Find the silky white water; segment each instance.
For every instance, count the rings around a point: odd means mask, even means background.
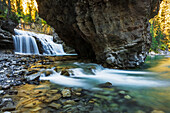
[[[160,87],[164,86],[169,85],[169,83],[165,81],[159,80],[153,77],[151,77],[156,75],[157,74],[153,72],[141,71],[131,71],[123,70],[111,69],[105,68],[99,65],[91,63],[90,64],[86,63],[76,63],[78,62],[74,63],[71,65],[78,68],[68,69],[74,74],[69,77],[64,76],[54,71],[52,72],[54,73],[47,77],[45,76],[41,76],[40,80],[49,80],[54,83],[67,86],[74,86],[86,88],[94,88],[99,84],[105,83],[108,82],[112,83],[115,86],[119,86],[138,87]],[[91,67],[95,67],[94,69],[90,69]]]
[[[47,55],[65,55],[66,53],[64,52],[62,44],[57,44],[53,42],[53,37],[49,35],[41,34],[33,33],[35,32],[24,31],[16,29],[14,30],[15,32],[15,36],[13,36],[14,43],[15,47],[15,53],[22,54],[40,54],[39,49],[40,48],[44,49],[42,54]],[[37,43],[35,39],[35,36],[41,43],[42,47],[38,47]]]

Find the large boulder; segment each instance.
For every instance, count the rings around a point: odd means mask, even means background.
[[[66,44],[75,49],[78,54],[82,57],[96,60],[100,63],[105,64],[109,67],[128,68],[136,67],[137,66],[144,62],[149,50],[151,42],[151,38],[149,32],[149,19],[153,17],[157,12],[159,8],[160,0],[37,0],[39,11],[40,16],[48,22],[48,24],[54,27],[59,36]]]

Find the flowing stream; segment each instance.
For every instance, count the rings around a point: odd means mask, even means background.
[[[153,56],[155,57],[148,56],[148,57],[144,65],[140,68],[133,70],[123,70],[111,69],[105,68],[97,64],[90,63],[72,62],[63,62],[59,65],[62,67],[74,67],[69,69],[69,71],[71,75],[72,76],[68,77],[61,75],[53,70],[53,68],[50,70],[54,73],[49,76],[42,75],[40,79],[43,80],[49,80],[53,83],[54,83],[66,86],[75,87],[81,87],[94,91],[97,89],[101,89],[97,86],[103,83],[110,82],[115,87],[117,87],[123,90],[128,90],[132,96],[136,98],[139,104],[148,106],[154,109],[162,110],[168,113],[170,112],[170,107],[169,109],[170,103],[170,57],[168,56]]]
[[[46,77],[45,74],[41,74],[40,80],[50,80],[52,83],[57,84],[64,86],[71,87],[81,87],[93,91],[100,90],[99,84],[104,84],[102,83],[110,82],[113,86],[123,90],[129,91],[130,95],[137,100],[138,104],[147,106],[157,110],[161,110],[167,113],[170,113],[170,60],[170,56],[162,56],[159,55],[155,56],[148,56],[148,57],[143,66],[137,69],[129,70],[125,70],[111,69],[105,68],[100,65],[93,63],[85,63],[77,61],[78,62],[72,61],[62,61],[61,63],[53,62],[51,69],[43,69],[40,71],[50,71],[53,73]],[[61,44],[57,44],[53,42],[53,37],[48,35],[40,34],[24,31],[19,30],[15,30],[16,35],[13,37],[15,45],[15,53],[24,54],[40,54],[35,38],[35,37],[41,42],[43,50],[43,55],[68,55],[64,51]],[[69,77],[61,75],[61,71],[59,72],[54,71],[54,67],[59,67],[66,68],[70,75]],[[130,107],[127,109],[131,109]],[[109,99],[109,93],[108,96]]]

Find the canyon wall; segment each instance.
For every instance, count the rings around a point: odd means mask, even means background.
[[[54,27],[60,38],[69,46],[75,49],[79,56],[83,58],[93,59],[102,64],[108,67],[119,68],[132,68],[138,66],[143,63],[148,53],[151,43],[149,19],[155,16],[159,9],[160,0],[37,0],[39,11],[40,17],[46,20],[48,24]]]
[[[3,52],[7,53],[5,52],[9,53],[8,52],[12,53],[14,49],[13,40],[12,36],[14,33],[14,29],[17,25],[18,24],[12,21],[13,20],[9,20],[1,19],[0,17],[0,54],[1,52],[5,53]]]

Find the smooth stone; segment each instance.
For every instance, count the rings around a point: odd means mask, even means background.
[[[52,95],[48,95],[50,96],[44,101],[47,102],[51,102],[55,100],[58,100],[62,97],[61,94],[57,94],[53,96]]]
[[[61,75],[68,76],[70,76],[69,70],[65,69],[64,68],[61,72]]]
[[[70,104],[63,106],[64,109],[70,107],[72,107],[72,105]]]
[[[127,95],[123,97],[126,99],[131,99],[131,96]]]
[[[0,94],[3,94],[4,92],[4,90],[0,90]]]
[[[165,113],[165,112],[158,110],[154,110],[150,113]]]
[[[143,110],[139,110],[134,113],[147,113],[143,111],[141,111]]]
[[[124,91],[119,91],[119,94],[126,94],[126,92]]]
[[[45,74],[45,76],[49,76],[50,75],[54,73],[51,71],[46,71]]]
[[[53,94],[57,93],[59,90],[55,89],[57,90],[52,90],[48,91],[48,93]]]
[[[67,104],[74,105],[76,102],[74,100],[68,100],[66,101],[62,104],[67,105]]]
[[[24,106],[24,107],[29,108],[35,107],[36,106],[40,104],[41,102],[39,100],[36,100],[32,101]]]
[[[49,104],[49,106],[55,108],[55,109],[59,109],[63,106],[60,104],[59,104],[52,102],[54,103]]]
[[[81,93],[74,93],[78,96],[81,96]]]
[[[63,97],[71,97],[71,91],[68,89],[63,89],[61,92]]]
[[[113,85],[111,84],[113,83],[107,82],[103,84],[98,85],[100,86],[98,87],[105,88],[109,88]]]
[[[17,107],[12,104],[14,103],[6,103],[8,104],[4,106],[6,107],[2,107],[1,110],[4,111],[14,111],[16,108]]]

